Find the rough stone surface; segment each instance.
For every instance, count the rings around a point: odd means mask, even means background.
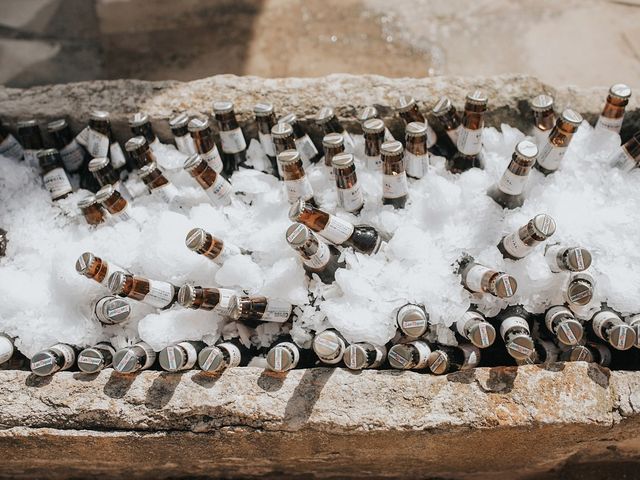
[[[439,377],[411,372],[367,371],[357,374],[341,369],[294,370],[283,376],[253,368],[234,368],[215,378],[196,371],[182,374],[147,372],[126,378],[108,370],[99,374],[63,373],[42,379],[24,371],[0,371],[0,452],[3,459],[0,478],[61,478],[98,475],[102,478],[115,478],[125,473],[131,478],[301,476],[319,477],[486,478],[499,474],[518,479],[554,470],[561,475],[586,462],[636,462],[640,454],[639,389],[640,373],[611,371],[581,362],[555,365],[545,369],[537,366],[486,368]]]

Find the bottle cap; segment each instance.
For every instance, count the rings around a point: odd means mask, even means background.
[[[97,201],[95,195],[91,194],[79,199],[76,205],[80,208],[86,208],[93,205],[97,203]]]
[[[522,140],[517,144],[515,148],[515,152],[517,155],[526,159],[535,159],[538,154],[538,149],[535,143],[528,140]]]
[[[100,311],[98,315],[107,320],[111,324],[117,324],[125,322],[129,317],[131,313],[131,306],[128,301],[122,298],[114,297],[110,297],[108,301],[103,302],[99,305]]]
[[[27,119],[29,120],[25,120],[17,122],[16,127],[18,130],[27,129],[36,129],[38,128],[38,124],[36,120],[34,119]]]
[[[189,122],[189,116],[184,112],[176,115],[169,120],[169,125],[172,130],[181,129],[187,126]]]
[[[362,109],[357,115],[357,119],[361,124],[370,119],[376,118],[378,117],[378,113],[377,109],[373,106],[367,106]]]
[[[373,118],[364,122],[362,126],[364,133],[379,133],[384,131],[385,125],[382,120],[377,118]]]
[[[80,256],[76,262],[75,268],[79,274],[85,275],[94,263],[96,260],[96,256],[89,252],[84,252]]]
[[[109,158],[105,157],[96,157],[89,162],[88,166],[88,170],[91,172],[95,172],[100,170],[104,168],[109,165],[110,161]]]
[[[270,349],[267,355],[266,360],[269,369],[276,372],[282,372],[287,371],[293,368],[294,356],[290,349],[281,345],[277,345]]]
[[[87,348],[82,350],[78,356],[77,365],[80,370],[85,373],[95,373],[102,370],[105,366],[105,359],[102,351],[95,348]]]
[[[110,113],[106,111],[96,110],[94,110],[90,112],[90,120],[94,121],[103,122],[109,122],[110,118]]]
[[[289,136],[293,135],[293,129],[290,123],[276,123],[271,129],[271,133],[274,138],[285,138]]]
[[[114,188],[111,184],[107,184],[102,187],[95,195],[98,202],[102,203],[108,199],[113,195],[116,190]]]
[[[256,117],[260,117],[267,116],[271,115],[274,111],[273,105],[270,103],[262,102],[254,105],[254,109],[253,110]]]
[[[574,247],[568,249],[565,255],[566,264],[570,271],[579,272],[583,271],[589,268],[592,262],[592,256],[589,250],[581,247]]]
[[[140,369],[139,363],[139,359],[134,346],[130,346],[119,350],[114,354],[113,361],[114,370],[120,373],[132,373]]]
[[[342,146],[344,143],[344,138],[342,134],[338,133],[329,133],[323,137],[322,143],[324,148],[333,148],[338,146]]]
[[[442,116],[450,111],[452,107],[452,104],[449,98],[443,95],[438,101],[432,110],[433,115],[437,117]]]
[[[364,346],[360,344],[350,344],[345,350],[343,357],[344,362],[347,368],[354,370],[361,370],[367,367],[369,361],[368,357],[368,353]]]
[[[478,89],[466,95],[466,102],[476,105],[486,105],[488,102],[488,98],[484,92]]]
[[[556,224],[553,218],[546,214],[539,214],[534,217],[532,224],[534,230],[534,234],[542,241],[550,237],[555,233],[556,229]]]
[[[47,125],[47,131],[51,133],[56,132],[62,130],[68,127],[68,122],[64,119],[60,119],[49,122]]]
[[[566,122],[577,127],[582,123],[583,119],[581,115],[573,110],[566,108],[562,113],[562,119]]]
[[[202,157],[198,154],[197,153],[190,155],[185,161],[183,167],[186,171],[190,171],[202,163],[203,161]]]
[[[282,152],[277,155],[277,161],[284,164],[296,163],[296,162],[300,161],[300,155],[297,150],[289,149],[291,150],[286,150]]]
[[[573,277],[568,285],[566,293],[567,300],[569,304],[574,305],[583,306],[589,304],[593,298],[594,290],[593,284],[585,278],[581,277]]]
[[[120,271],[116,271],[109,276],[108,283],[108,287],[113,294],[121,294],[124,288],[127,277],[125,273]]]
[[[55,163],[62,160],[58,150],[54,148],[49,148],[38,151],[37,156],[40,165],[44,164],[48,164]]]
[[[158,168],[156,162],[152,161],[143,166],[139,169],[138,174],[139,178],[142,179],[146,177],[152,173]]]
[[[216,372],[224,368],[225,365],[224,360],[224,355],[221,349],[216,346],[209,346],[204,348],[199,352],[198,359],[198,364],[201,370],[211,373]]]
[[[47,376],[52,374],[59,370],[59,367],[57,363],[57,356],[50,350],[44,350],[35,354],[31,359],[31,365],[30,363],[31,370],[35,375],[42,376]]]
[[[287,243],[293,247],[299,247],[305,244],[309,240],[312,235],[311,231],[304,224],[298,223],[294,223],[288,227],[285,235]]]
[[[322,124],[326,123],[332,119],[335,115],[333,108],[325,106],[321,108],[318,112],[315,117],[315,120],[317,124]]]
[[[534,351],[534,343],[531,337],[528,334],[522,333],[513,335],[508,342],[505,343],[508,353],[516,360],[524,360],[530,356],[531,356]]]
[[[631,88],[624,84],[615,84],[610,87],[609,95],[617,97],[623,100],[628,99],[631,95]]]
[[[391,367],[397,369],[407,369],[412,367],[415,363],[414,354],[414,347],[407,344],[396,344],[391,347],[388,353],[388,360]]]
[[[185,284],[179,289],[178,294],[177,300],[180,305],[187,308],[191,307],[194,303],[196,298],[196,290],[194,285],[190,284]]]
[[[213,110],[215,114],[221,114],[228,113],[233,111],[234,105],[231,101],[225,100],[221,101],[218,101],[213,103]]]
[[[292,113],[289,113],[278,119],[278,123],[284,123],[293,124],[297,122],[297,118],[296,114]]]
[[[562,358],[567,361],[583,361],[591,363],[595,360],[591,351],[588,347],[581,345],[576,345],[568,351],[562,354]]]
[[[554,101],[553,97],[545,94],[541,94],[533,98],[530,103],[531,109],[535,112],[543,112],[547,110],[552,109],[554,105]]]
[[[185,239],[185,244],[191,251],[196,251],[204,247],[207,240],[208,234],[204,229],[200,228],[194,228],[188,232]]]
[[[556,336],[561,343],[568,346],[573,346],[579,344],[583,336],[584,332],[582,324],[576,319],[567,318],[562,320],[558,325],[556,332]]]
[[[514,295],[517,290],[517,282],[515,278],[510,275],[506,273],[500,273],[495,278],[493,287],[495,294],[498,298],[508,298]]]
[[[137,136],[128,140],[125,144],[125,150],[128,152],[136,152],[139,150],[145,150],[149,147],[146,138],[143,136]]]
[[[158,356],[160,365],[163,370],[170,372],[175,372],[181,370],[188,360],[186,353],[183,348],[177,345],[170,345],[160,351]]]
[[[479,348],[486,348],[494,343],[496,335],[495,327],[486,321],[481,321],[479,322],[475,322],[470,328],[468,332],[468,340],[474,345]]]
[[[381,155],[399,155],[403,153],[403,148],[402,144],[398,141],[391,141],[387,142],[383,142],[380,148]]]
[[[346,345],[342,337],[332,330],[325,330],[315,336],[312,343],[312,347],[317,356],[325,363],[337,363],[342,360]]]
[[[129,117],[128,122],[130,127],[136,127],[149,123],[149,116],[145,113],[141,112],[137,112],[135,113]]]
[[[409,95],[401,95],[396,102],[396,111],[401,112],[405,112],[409,110],[415,106],[416,102],[414,98]]]
[[[418,137],[427,135],[427,124],[420,122],[410,122],[406,127],[405,132],[407,137]]]
[[[404,306],[399,309],[396,315],[396,321],[399,329],[407,336],[413,338],[419,338],[427,332],[428,326],[428,316],[424,310],[424,309],[417,305],[410,304]]]
[[[449,355],[445,351],[441,350],[435,350],[430,353],[427,359],[427,365],[430,370],[433,374],[440,375],[447,373],[449,371],[450,363]]]
[[[345,169],[350,167],[354,165],[354,156],[349,153],[342,153],[334,156],[331,162],[333,167],[340,169]]]
[[[618,324],[613,326],[610,331],[609,340],[610,345],[618,350],[627,350],[634,346],[636,341],[636,333],[634,328],[629,325],[622,323],[624,324]]]
[[[188,124],[188,128],[189,132],[195,132],[202,131],[210,127],[209,119],[196,117],[190,120]]]

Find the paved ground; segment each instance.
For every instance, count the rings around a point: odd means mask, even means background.
[[[338,72],[383,74],[391,77],[447,74],[462,75],[487,75],[518,72],[533,74],[552,84],[605,85],[621,80],[637,86],[640,72],[640,0],[524,0],[517,2],[504,0],[314,0],[76,0],[1,0],[0,31],[0,82],[14,87],[79,80],[124,78],[189,80],[219,73],[251,74],[270,77],[315,76]]]

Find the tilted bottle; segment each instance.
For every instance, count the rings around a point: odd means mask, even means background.
[[[611,166],[618,168],[628,173],[639,166],[640,166],[640,132],[638,132],[626,142],[620,146],[620,148],[610,157],[609,162]]]
[[[56,201],[64,198],[71,194],[73,190],[68,177],[64,169],[62,159],[58,150],[53,148],[39,151],[37,156],[42,176],[45,189],[49,191],[52,201]]]
[[[115,354],[115,350],[111,344],[107,342],[101,342],[91,347],[83,349],[78,355],[77,362],[78,367],[83,373],[94,374],[112,366],[113,362],[113,358]]]
[[[207,160],[199,154],[194,154],[187,158],[184,164],[184,168],[196,181],[204,191],[214,205],[219,206],[225,206],[231,204],[233,191],[231,184],[223,177],[221,173],[216,171]]]
[[[340,363],[343,359],[344,353],[349,344],[343,336],[336,329],[327,329],[315,335],[312,342],[312,348],[320,361],[325,364],[334,365]]]
[[[293,306],[288,302],[279,299],[262,296],[234,296],[229,300],[230,308],[229,317],[235,321],[248,322],[254,321],[284,323],[291,317]]]
[[[118,141],[115,139],[112,131],[109,112],[97,110],[90,112],[89,127],[86,138],[86,149],[93,158],[108,157],[114,169],[120,171],[125,169],[126,165],[126,158]]]
[[[570,109],[565,109],[557,120],[548,137],[539,146],[539,153],[534,167],[546,175],[554,172],[559,168],[561,161],[567,150],[575,133],[578,129],[583,120],[581,115]]]
[[[192,118],[188,124],[188,129],[193,140],[198,154],[217,174],[222,174],[224,167],[222,158],[218,150],[210,124],[209,119],[199,118]]]
[[[459,129],[461,124],[461,119],[456,109],[453,105],[448,97],[442,96],[432,109],[432,114],[440,123],[455,147],[457,145]]]
[[[79,171],[85,162],[86,155],[85,151],[75,139],[67,122],[65,119],[58,119],[47,124],[47,130],[53,141],[54,146],[60,153],[65,170],[70,173],[74,173]]]
[[[478,366],[481,357],[480,350],[476,347],[470,344],[461,344],[457,346],[440,345],[432,347],[432,351],[427,359],[427,365],[432,374],[441,375],[452,372],[474,368]]]
[[[546,214],[538,214],[527,223],[514,232],[503,237],[497,246],[504,259],[519,260],[530,254],[537,245],[551,237],[555,233],[556,225],[552,217]]]
[[[584,361],[588,363],[594,363],[607,368],[611,363],[612,356],[611,351],[606,345],[600,343],[588,342],[583,345],[577,345],[561,353],[560,358],[563,361]]]
[[[157,148],[160,144],[160,142],[154,131],[148,114],[141,112],[137,112],[129,117],[128,121],[130,129],[134,137],[140,136],[144,137],[149,147],[153,149]]]
[[[475,346],[482,349],[493,345],[496,335],[495,328],[486,319],[481,313],[473,310],[469,310],[459,319],[455,321],[453,326],[455,330],[461,337],[470,342]]]
[[[277,125],[277,121],[272,103],[263,102],[255,104],[253,110],[257,127],[259,141],[264,151],[270,162],[274,172],[278,172],[276,157],[277,154],[271,132],[272,128]]]
[[[451,158],[447,160],[447,169],[453,173],[461,173],[475,167],[478,168],[483,168],[483,163],[481,158],[482,144],[482,133],[484,126],[484,116],[487,109],[488,99],[486,95],[480,90],[476,90],[466,96],[464,111],[462,118],[461,124],[458,130],[457,144],[456,144],[458,152]]]
[[[302,260],[304,269],[310,278],[316,273],[322,282],[329,284],[334,282],[336,270],[345,267],[344,261],[339,261],[340,253],[335,247],[322,241],[307,227],[303,224],[299,223],[294,223],[288,228],[285,235],[287,243],[299,254]]]
[[[380,119],[379,112],[375,106],[367,106],[360,110],[357,115],[357,119],[362,128],[365,122],[371,119]],[[395,139],[387,127],[385,125],[385,130],[384,141],[394,141]]]
[[[578,345],[581,341],[584,334],[583,325],[568,308],[562,305],[556,305],[549,308],[544,315],[546,329],[563,345],[572,346]]]
[[[609,90],[604,107],[599,117],[595,126],[596,130],[607,130],[619,134],[621,129],[625,113],[625,109],[629,101],[631,95],[631,91],[630,87],[624,84],[614,84]]]
[[[589,250],[583,247],[565,246],[559,244],[545,245],[545,259],[552,272],[557,273],[562,271],[581,272],[589,268],[592,262],[592,256]]]
[[[218,131],[220,136],[223,155],[225,158],[224,172],[227,177],[231,176],[234,171],[238,170],[238,167],[246,164],[246,155],[247,145],[241,128],[237,120],[234,108],[234,104],[229,101],[218,101],[213,103],[213,113],[218,125]]]
[[[41,376],[47,376],[57,372],[67,370],[73,367],[76,361],[76,351],[74,347],[65,343],[58,343],[48,348],[38,352],[31,357],[30,368],[34,375]]]
[[[387,356],[388,361],[390,366],[395,369],[406,370],[421,370],[427,368],[428,364],[428,359],[431,353],[429,345],[424,340],[412,340],[407,342],[398,343],[390,347]]]
[[[238,339],[231,339],[233,340],[223,341],[214,345],[206,347],[199,351],[198,360],[198,366],[204,372],[211,374],[218,374],[229,368],[247,365],[251,359],[251,349],[242,344]]]
[[[179,288],[165,281],[152,280],[141,276],[137,276],[123,272],[115,272],[110,275],[108,282],[108,286],[112,293],[121,297],[125,297],[142,302],[148,305],[161,309],[169,309],[176,301]]]
[[[408,184],[405,170],[404,157],[404,150],[400,142],[395,141],[393,142],[386,142],[381,145],[380,149],[383,166],[383,176],[382,180],[383,186],[383,192],[382,201],[383,205],[392,205],[395,209],[404,208],[408,198]]]
[[[524,191],[530,171],[535,163],[539,151],[533,142],[526,140],[522,140],[517,145],[507,168],[496,185],[493,186],[487,193],[494,201],[504,208],[513,209],[522,206],[525,200]]]
[[[224,264],[225,261],[231,257],[243,253],[240,248],[232,244],[212,235],[201,228],[194,228],[187,233],[185,240],[185,244],[190,250],[207,258],[220,265]]]
[[[311,366],[311,360],[310,351],[299,347],[289,336],[283,336],[269,350],[266,356],[267,368],[273,372],[282,373],[293,369],[297,367]]]
[[[343,360],[346,367],[352,370],[374,369],[382,366],[387,356],[387,351],[386,347],[382,345],[378,345],[368,342],[351,343],[346,349],[344,353]]]
[[[468,290],[475,293],[487,293],[500,298],[508,298],[512,296],[516,293],[517,287],[516,279],[507,273],[501,272],[477,263],[472,257],[465,255],[458,261],[457,272],[461,277],[462,285]]]
[[[222,316],[229,316],[232,306],[231,301],[237,293],[233,290],[215,287],[203,287],[190,284],[185,284],[179,289],[178,296],[178,302],[182,307],[198,310],[212,311]]]
[[[595,280],[591,274],[586,271],[581,272],[574,272],[570,274],[563,289],[564,301],[571,307],[582,307],[588,305],[591,301],[594,295],[595,287]]]
[[[184,154],[191,155],[197,152],[195,141],[189,132],[188,125],[191,118],[185,113],[180,113],[169,119],[169,126],[173,135],[177,150]]]
[[[344,140],[347,151],[352,152],[355,145],[352,137],[342,125],[338,119],[332,107],[322,107],[316,115],[315,120],[316,124],[321,127],[325,135],[332,133],[338,133],[342,135]]]
[[[109,295],[107,296],[101,296],[97,298],[92,302],[91,307],[92,317],[103,325],[111,325],[122,324],[129,320],[131,313],[131,305],[127,300],[116,296]]]
[[[44,148],[44,145],[40,128],[36,120],[32,119],[28,120],[17,122],[17,137],[23,149],[23,157],[27,165],[34,167],[38,166],[38,160],[37,156],[38,152]]]
[[[412,303],[407,303],[396,310],[395,315],[395,323],[404,336],[411,339],[415,339],[420,338],[427,334],[430,326],[429,321],[429,315],[424,305]]]
[[[516,360],[523,360],[531,356],[534,351],[534,343],[531,334],[531,328],[529,322],[529,313],[520,306],[508,307],[499,314],[496,319],[500,326],[500,334],[503,340],[508,353]]]
[[[126,270],[111,262],[109,262],[97,256],[90,252],[82,253],[75,264],[76,271],[81,275],[107,286],[110,275],[116,272],[123,272]]]
[[[121,374],[130,374],[151,368],[155,363],[157,356],[156,352],[145,342],[141,341],[131,346],[116,351],[113,358],[113,367],[115,371]]]
[[[295,149],[299,152],[304,164],[309,163],[315,163],[320,159],[320,155],[315,145],[300,123],[296,115],[292,113],[290,113],[278,119],[278,123],[286,123],[291,125],[295,139]]]
[[[197,341],[181,341],[167,346],[158,353],[158,361],[162,369],[169,372],[175,372],[188,370],[193,368],[197,364],[199,353],[207,346],[203,342]]]
[[[151,149],[147,139],[143,136],[139,135],[130,139],[125,144],[125,148],[131,160],[133,168],[139,169],[157,161],[156,157]]]
[[[590,332],[600,339],[604,341],[617,350],[627,350],[633,347],[636,342],[636,333],[633,327],[623,321],[618,314],[611,309],[603,305],[599,311],[595,313],[590,322]]]
[[[525,365],[540,364],[547,365],[558,362],[561,351],[552,341],[535,338],[534,341],[534,348],[533,352],[529,357],[522,359],[516,359],[516,365]]]
[[[100,189],[96,194],[96,199],[110,214],[112,218],[119,220],[130,220],[132,217],[129,203],[113,185],[107,184]]]
[[[24,151],[22,145],[18,141],[7,129],[0,120],[0,155],[17,160],[22,160],[24,157]]]
[[[146,165],[139,170],[139,177],[147,187],[150,193],[158,196],[166,202],[171,203],[179,194],[177,189],[166,177],[155,161]]]

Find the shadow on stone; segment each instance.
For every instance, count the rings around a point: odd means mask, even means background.
[[[536,364],[537,367],[542,370],[554,372],[560,372],[564,370],[565,366],[564,362],[554,362],[552,363]]]
[[[471,369],[469,370],[464,370],[452,373],[446,375],[447,380],[451,382],[465,384],[471,384],[476,380],[476,376],[475,369]]]
[[[263,390],[268,392],[272,392],[280,390],[287,376],[287,372],[279,373],[274,372],[264,369],[257,381],[258,386]]]
[[[319,397],[325,385],[334,372],[335,368],[317,368],[306,370],[300,381],[294,390],[285,408],[284,421],[299,425],[303,424],[308,420]]]
[[[590,379],[597,384],[603,388],[608,388],[611,372],[609,369],[601,367],[600,365],[593,363],[589,363],[587,370],[587,374]]]
[[[136,377],[135,375],[123,375],[113,371],[106,384],[104,385],[103,392],[111,398],[123,398],[130,388]]]
[[[193,382],[204,388],[210,388],[214,386],[216,382],[220,379],[221,375],[216,375],[208,374],[203,372],[199,372],[190,377],[192,382]]]
[[[176,389],[182,378],[182,374],[174,373],[161,373],[156,378],[147,392],[145,400],[145,406],[154,409],[160,409],[167,405],[170,401]]]
[[[30,374],[25,381],[25,386],[39,388],[50,384],[52,380],[52,375],[46,376],[44,377],[33,374]]]
[[[509,393],[512,389],[518,373],[518,367],[494,367],[489,370],[489,377],[486,383],[487,389],[489,392],[496,393]]]
[[[98,377],[100,372],[92,373],[77,372],[73,374],[73,379],[79,381],[86,382],[90,382],[94,380]]]

